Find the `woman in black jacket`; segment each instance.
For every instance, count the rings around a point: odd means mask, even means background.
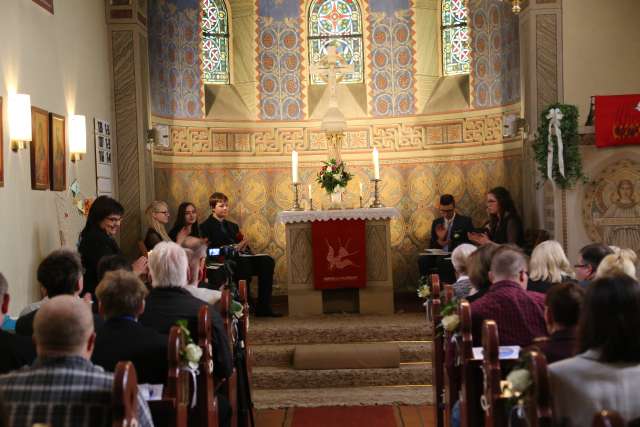
[[[488,242],[493,242],[499,244],[512,244],[522,247],[524,244],[524,233],[522,223],[510,194],[508,190],[503,187],[495,187],[488,192],[486,197],[487,211],[489,215],[489,219],[485,226],[486,232],[481,233],[475,232],[469,233],[468,238],[478,245],[482,245]]]
[[[114,199],[107,196],[99,196],[93,203],[90,208],[86,224],[80,235],[78,247],[81,256],[82,264],[85,270],[83,284],[83,293],[89,293],[93,294],[98,283],[97,270],[98,263],[104,256],[121,254],[121,251],[114,237],[119,231],[124,209],[122,205]],[[147,266],[146,257],[141,257],[133,263],[133,270],[138,273],[146,272]]]
[[[200,238],[201,237],[198,224],[197,210],[194,204],[190,202],[184,202],[179,205],[175,222],[169,233],[169,238],[180,245],[186,237],[191,236]]]

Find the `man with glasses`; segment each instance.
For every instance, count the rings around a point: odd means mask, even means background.
[[[440,196],[439,205],[439,210],[442,216],[436,219],[432,223],[431,230],[430,249],[440,249],[445,252],[452,252],[459,245],[463,243],[468,243],[467,233],[472,232],[474,228],[471,218],[457,213],[456,210],[454,197],[450,194],[444,194]],[[432,255],[421,255],[418,261],[421,276],[427,275],[434,271],[439,270],[441,274],[447,275],[453,275],[453,270],[450,262],[444,263],[440,256]]]
[[[608,255],[613,253],[610,247],[601,243],[593,243],[583,247],[579,252],[579,256],[578,263],[574,267],[576,275],[576,278],[582,286],[587,286],[593,279],[600,262]]]

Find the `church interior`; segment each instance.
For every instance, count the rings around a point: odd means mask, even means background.
[[[0,4],[0,216],[4,244],[0,245],[0,272],[8,285],[0,319],[11,336],[24,308],[45,298],[41,267],[51,253],[63,247],[83,256],[84,287],[90,298],[99,281],[89,282],[81,240],[89,226],[92,204],[98,197],[116,201],[118,232],[107,238],[136,271],[143,262],[151,299],[160,267],[152,258],[172,249],[146,244],[150,231],[184,221],[184,201],[197,213],[196,226],[211,217],[236,226],[230,242],[249,257],[269,259],[267,280],[255,265],[241,288],[232,267],[215,300],[239,300],[245,317],[221,310],[244,338],[241,351],[247,362],[233,361],[250,399],[229,399],[234,415],[225,422],[220,399],[216,420],[189,417],[189,425],[324,426],[382,426],[507,425],[506,404],[540,421],[580,411],[556,397],[569,392],[558,362],[548,364],[550,379],[540,379],[540,351],[522,352],[510,362],[488,356],[493,332],[496,345],[527,347],[531,342],[509,341],[499,317],[476,320],[485,306],[466,300],[455,285],[461,275],[454,253],[459,244],[502,244],[486,267],[485,280],[496,284],[502,264],[527,260],[521,270],[532,278],[536,245],[552,240],[568,264],[561,277],[587,293],[581,310],[596,306],[597,285],[619,275],[590,275],[586,287],[578,270],[591,265],[585,248],[601,243],[631,267],[616,284],[635,293],[640,240],[640,2],[633,0],[10,0]],[[533,370],[535,389],[506,398],[503,383],[512,367]],[[612,407],[595,402],[567,425],[581,426],[601,410],[617,411],[628,421],[640,417],[640,405]],[[519,238],[499,238],[491,218],[504,222],[504,189],[519,225]],[[554,298],[546,290],[526,302],[536,305],[544,336],[555,333],[546,317]],[[625,381],[640,380],[640,342],[621,359],[603,359],[606,366],[622,361],[632,365]],[[0,426],[21,425],[0,374],[0,404],[5,390],[7,419],[0,408]],[[227,263],[209,264],[214,238],[209,236],[204,281],[219,280]],[[485,383],[471,374],[471,332],[474,346],[486,352],[474,368],[484,365]],[[550,380],[552,405],[532,416],[530,409],[545,406],[539,392]],[[577,327],[581,352],[586,351],[587,316],[582,312]],[[453,220],[468,216],[470,227],[453,238]],[[474,393],[497,398],[496,408],[473,401]],[[160,422],[150,402],[153,424],[182,426],[180,419]],[[157,232],[162,245],[177,238],[169,232]],[[447,364],[450,351],[458,351],[457,363]],[[449,314],[463,325],[446,326]],[[489,372],[499,385],[485,384]],[[495,215],[490,202],[501,205]]]

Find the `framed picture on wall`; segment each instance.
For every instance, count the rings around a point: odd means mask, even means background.
[[[50,163],[49,147],[50,149],[49,138],[50,134],[49,127],[49,112],[36,107],[32,107],[32,140],[30,146],[32,188],[38,190],[45,190],[49,188],[50,184]]]
[[[3,100],[1,96],[0,98],[0,187],[4,187],[4,169],[3,146],[3,130],[2,125],[3,121],[2,114],[2,102]]]
[[[65,131],[65,117],[54,113],[50,113],[50,154],[51,176],[51,190],[56,191],[64,191],[66,188],[66,154]]]

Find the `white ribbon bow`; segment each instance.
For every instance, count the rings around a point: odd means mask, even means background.
[[[185,366],[181,368],[191,374],[193,389],[191,401],[190,408],[194,408],[196,406],[197,402],[197,380],[196,376],[200,374],[199,369],[194,369],[188,366]]]
[[[549,179],[553,181],[553,146],[552,129],[556,136],[558,148],[558,159],[559,173],[565,178],[563,151],[563,143],[561,130],[560,126],[563,115],[559,108],[551,108],[545,118],[549,119],[547,157],[547,175]]]

